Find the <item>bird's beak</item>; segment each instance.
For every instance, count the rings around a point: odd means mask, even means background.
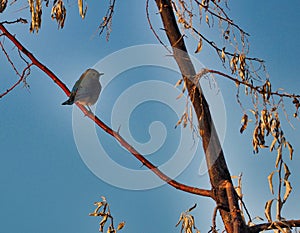
[[[100,76],[105,74],[103,73],[99,73]]]

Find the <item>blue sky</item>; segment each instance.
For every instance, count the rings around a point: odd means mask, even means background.
[[[60,105],[67,97],[50,79],[34,67],[28,81],[30,89],[20,86],[0,101],[0,130],[1,151],[0,174],[0,206],[1,232],[65,232],[98,232],[98,219],[87,216],[94,209],[93,202],[99,200],[101,195],[106,196],[110,204],[116,222],[127,221],[123,232],[180,232],[175,226],[181,212],[198,203],[195,213],[197,226],[206,233],[209,229],[214,204],[211,200],[184,193],[166,185],[152,189],[138,190],[123,189],[106,183],[89,170],[75,142],[74,135],[74,118],[73,107]],[[49,68],[70,88],[82,72],[118,50],[131,46],[158,43],[147,24],[144,1],[117,1],[116,10],[113,21],[113,29],[109,42],[97,35],[97,26],[107,8],[106,4],[89,1],[86,19],[82,20],[78,14],[77,1],[69,1],[67,5],[67,17],[64,30],[58,30],[55,22],[50,19],[50,9],[44,9],[42,27],[38,34],[29,34],[29,25],[8,25],[8,30],[13,34],[44,64]],[[282,87],[286,92],[299,93],[300,81],[298,77],[300,28],[298,21],[300,6],[299,1],[290,1],[288,5],[278,1],[239,1],[229,3],[231,17],[250,34],[251,54],[265,59],[274,88]],[[226,129],[224,138],[224,151],[232,175],[243,174],[244,199],[253,217],[263,215],[265,201],[271,198],[266,177],[274,168],[275,154],[264,152],[253,156],[251,145],[251,128],[241,136],[239,132],[240,120],[243,114],[235,100],[235,85],[222,78],[216,78],[224,100]],[[181,128],[174,129],[178,117],[169,105],[153,100],[137,106],[133,112],[127,125],[121,125],[121,135],[129,127],[137,145],[151,141],[151,135],[158,138],[157,132],[168,132],[162,147],[147,157],[156,164],[163,164],[171,158],[180,139]],[[96,113],[107,124],[112,125],[111,116],[114,103],[125,89],[141,82],[165,79],[166,83],[174,85],[180,76],[176,72],[161,67],[147,66],[132,68],[118,75],[104,88],[97,106]],[[299,219],[297,197],[300,190],[298,174],[299,161],[297,140],[299,136],[299,121],[292,119],[294,130],[282,118],[285,132],[295,149],[294,160],[290,164],[293,192],[284,212],[285,217]],[[108,135],[100,130],[96,129],[99,140],[113,161],[135,171],[144,169],[139,162],[123,149]],[[199,147],[191,146],[190,152],[197,151],[189,165],[177,179],[187,184],[209,189],[208,176],[199,174],[199,165],[204,158],[200,143]],[[16,78],[1,52],[0,56],[1,72],[0,92],[4,91]],[[222,69],[214,52],[205,47],[196,57],[200,62],[209,67]],[[24,1],[6,10],[0,17],[0,21],[18,18],[21,14],[29,20],[29,9],[17,11],[28,2]],[[150,8],[155,28],[162,27],[153,2]],[[187,39],[187,43],[191,52],[195,50],[195,41]],[[149,127],[153,121],[161,121],[158,125],[152,125],[155,130],[151,133]],[[7,39],[4,43],[10,51],[15,52]],[[288,112],[294,111],[287,101],[286,106]],[[116,171],[110,170],[112,176],[118,177]],[[111,64],[111,71],[120,63]],[[104,77],[103,82],[107,82],[108,71]],[[219,35],[211,33],[210,38]],[[216,90],[216,98],[221,97]],[[154,92],[154,98],[160,94]],[[91,141],[86,137],[86,144]],[[107,66],[101,69],[109,70]],[[221,122],[222,118],[215,116]],[[117,116],[123,115],[117,112]]]

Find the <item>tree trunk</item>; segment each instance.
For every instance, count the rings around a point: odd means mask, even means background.
[[[188,90],[190,99],[197,115],[199,126],[199,131],[202,139],[202,143],[205,154],[211,184],[214,195],[213,197],[216,203],[222,218],[225,228],[228,233],[247,232],[249,230],[244,221],[241,215],[238,202],[238,197],[236,193],[233,189],[231,178],[224,156],[222,148],[211,116],[208,104],[195,78],[196,73],[187,51],[183,37],[178,27],[170,0],[156,0],[156,2],[164,27],[166,33],[173,50],[174,57],[182,74]],[[228,191],[231,187],[232,192],[228,196]]]

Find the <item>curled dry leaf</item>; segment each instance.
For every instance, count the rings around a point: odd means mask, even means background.
[[[277,141],[277,138],[274,138],[270,146],[270,152],[272,152]]]
[[[275,167],[278,168],[279,162],[282,161],[282,145],[280,144],[277,150],[277,156],[275,164]]]
[[[268,221],[271,222],[272,222],[271,211],[271,207],[274,199],[270,199],[272,200],[267,201],[265,205],[265,215]]]
[[[78,3],[79,13],[82,18],[83,19],[84,19],[86,14],[87,9],[87,5],[83,11],[83,0],[78,0]]]
[[[205,20],[208,26],[210,27],[209,18],[209,16],[207,14]]]
[[[293,156],[293,154],[294,150],[292,146],[288,141],[287,144],[289,150],[290,160],[292,160]]]
[[[105,214],[99,224],[100,226],[100,231],[103,232],[103,230],[104,226],[107,221],[108,217],[108,214]]]
[[[125,224],[124,220],[122,223],[121,221],[118,225],[117,230],[121,230],[125,225]]]
[[[248,115],[246,114],[244,114],[241,121],[242,125],[240,129],[240,133],[244,133],[242,132],[247,128],[248,120]]]
[[[284,176],[284,180],[286,180],[287,181],[289,177],[291,174],[291,173],[287,165],[285,164],[287,163],[282,164],[284,165],[284,171],[285,175]]]
[[[224,63],[225,61],[225,57],[226,59],[225,54],[225,48],[224,46],[221,52],[221,58]]]
[[[41,26],[42,6],[42,1],[40,0],[28,0],[31,15],[31,19],[30,32],[34,32],[35,30],[37,33],[40,28]]]
[[[180,79],[176,82],[175,87],[176,87],[180,85],[181,85],[181,84],[183,80],[184,79]]]
[[[292,190],[292,187],[289,181],[288,180],[284,180],[286,189],[285,192],[283,199],[283,202],[285,202],[289,196]]]
[[[235,53],[234,56],[231,58],[230,63],[230,67],[233,75],[233,73],[234,73],[238,70],[238,66],[237,63],[238,65],[238,60],[239,60],[237,55]]]
[[[7,5],[7,0],[0,0],[0,13],[2,13],[5,9]]]
[[[201,38],[200,39],[198,43],[197,47],[195,51],[195,53],[199,53],[202,49],[203,42]]]
[[[58,28],[62,28],[64,27],[64,23],[66,18],[66,9],[62,0],[58,0],[53,6],[51,11],[51,15],[52,19],[56,19],[56,20],[58,24]]]
[[[268,177],[269,187],[272,194],[274,194],[273,183],[273,176],[275,172],[276,171],[274,171],[270,173]]]
[[[187,212],[190,212],[197,207],[197,206],[196,202],[191,208],[189,208]]]

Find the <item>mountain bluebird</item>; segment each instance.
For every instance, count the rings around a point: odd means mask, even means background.
[[[87,105],[88,107],[95,104],[99,96],[101,89],[101,85],[99,81],[99,77],[104,73],[100,73],[96,70],[91,68],[85,71],[81,76],[72,89],[71,93],[68,100],[62,103],[62,105],[71,105],[74,103],[79,103],[83,105]]]

